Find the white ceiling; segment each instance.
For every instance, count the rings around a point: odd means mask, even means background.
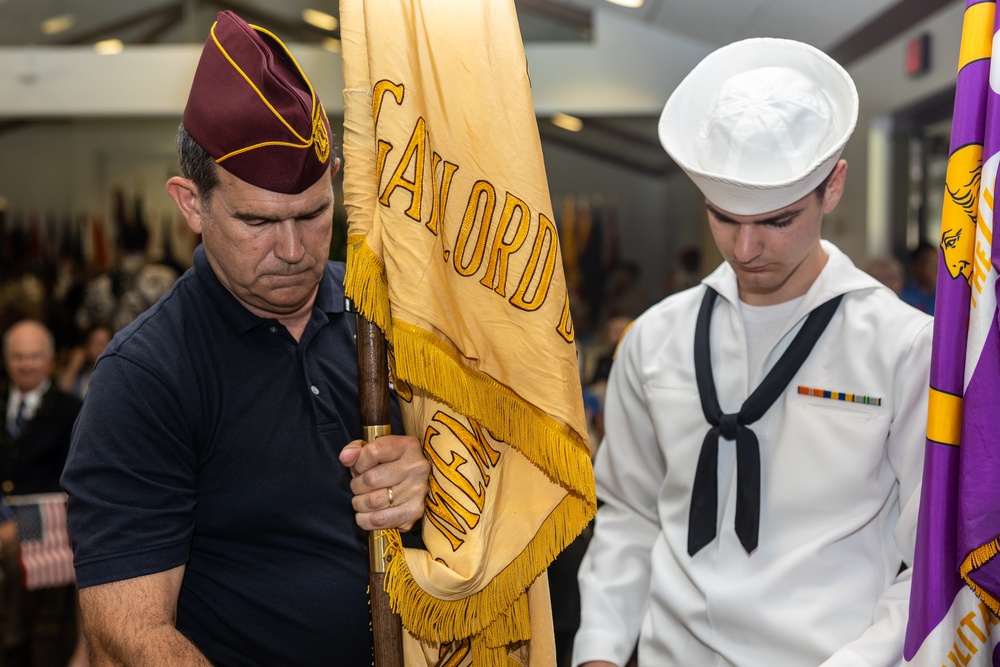
[[[569,4],[616,12],[664,30],[688,36],[719,46],[741,39],[753,37],[770,37],[794,39],[808,43],[821,49],[828,49],[855,32],[901,0],[646,0],[642,7],[634,9],[621,7],[604,0],[561,0]]]
[[[604,0],[522,0],[517,3],[522,23],[533,39],[564,39],[573,37],[571,14],[562,10],[573,7],[599,11],[611,11],[661,29],[719,45],[741,38],[763,36],[794,38],[827,49],[894,6],[908,0],[646,0],[642,8],[623,8]],[[127,41],[175,42],[189,40],[200,41],[216,12],[223,8],[245,9],[248,20],[271,18],[274,31],[303,27],[301,11],[310,6],[338,16],[338,0],[226,0],[222,2],[203,0],[0,0],[0,45],[36,45],[117,37]],[[45,19],[68,14],[74,16],[75,24],[63,34],[43,36],[40,26]]]
[[[766,36],[798,39],[825,50],[838,59],[854,58],[905,28],[937,8],[956,0],[646,0],[641,8],[624,8],[604,0],[516,0],[519,21],[525,42],[580,41],[592,39],[596,13],[608,12],[635,22],[637,32],[663,31],[665,43],[680,37],[705,43],[705,52],[737,39]],[[67,44],[85,44],[116,37],[128,44],[201,43],[219,10],[232,9],[248,20],[267,27],[287,41],[314,42],[338,32],[325,33],[303,23],[301,10],[312,7],[339,16],[339,0],[0,0],[0,48]],[[584,153],[658,174],[671,166],[657,144],[654,118],[587,118],[586,130],[571,137],[567,133],[555,134],[542,123],[543,136],[572,145]],[[46,37],[40,27],[45,19],[71,14],[76,22],[66,32]]]

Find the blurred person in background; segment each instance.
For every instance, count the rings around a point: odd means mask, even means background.
[[[14,510],[21,549],[11,549],[11,542],[4,545],[5,600],[8,606],[3,631],[5,667],[39,667],[52,665],[85,664],[86,656],[77,621],[77,602],[71,558],[65,523],[65,495],[61,492],[59,480],[69,449],[72,429],[81,407],[81,400],[60,390],[52,378],[55,360],[55,341],[49,329],[38,320],[22,320],[11,326],[3,335],[3,358],[9,381],[0,394],[5,411],[5,426],[0,442],[0,484],[5,502]],[[43,562],[23,558],[26,541],[44,539],[62,542],[43,554]],[[51,513],[40,509],[51,505],[55,508]]]
[[[150,261],[147,255],[149,235],[148,228],[141,222],[133,222],[123,226],[119,233],[121,254],[116,265],[112,270],[98,274],[86,282],[81,303],[76,313],[76,325],[83,332],[97,325],[106,325],[114,332],[118,331],[155,303],[171,287],[178,277],[176,270],[165,264]]]
[[[930,315],[934,315],[936,291],[938,256],[938,248],[925,242],[921,242],[910,254],[909,271],[906,283],[900,294],[903,301]]]
[[[903,290],[905,282],[905,271],[901,262],[891,255],[879,255],[870,257],[860,267],[867,273],[883,284],[890,288],[895,294],[900,295]]]
[[[109,326],[102,324],[92,325],[84,334],[81,345],[75,346],[69,350],[66,362],[58,376],[58,384],[62,390],[77,397],[81,400],[85,398],[94,367],[100,355],[111,341],[113,334]]]

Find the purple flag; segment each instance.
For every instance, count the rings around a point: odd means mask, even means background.
[[[996,616],[1000,594],[1000,434],[1000,334],[997,317],[997,275],[993,229],[994,197],[1000,150],[1000,53],[992,53],[996,30],[996,0],[967,0],[956,88],[956,97],[942,217],[925,463],[904,657],[908,664],[934,666],[1000,665],[1000,621]]]

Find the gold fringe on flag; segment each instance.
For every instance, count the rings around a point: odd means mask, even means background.
[[[1000,602],[992,595],[973,580],[970,576],[973,571],[978,569],[994,558],[1000,551],[1000,537],[972,551],[962,564],[960,568],[960,575],[965,582],[988,607],[996,614],[1000,615]]]

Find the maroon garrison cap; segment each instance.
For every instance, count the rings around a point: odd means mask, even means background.
[[[183,123],[190,136],[227,171],[249,184],[274,192],[296,195],[316,183],[329,169],[331,153],[329,121],[314,89],[289,51],[277,37],[265,29],[250,25],[230,11],[221,11],[213,26],[200,58],[183,116]]]

